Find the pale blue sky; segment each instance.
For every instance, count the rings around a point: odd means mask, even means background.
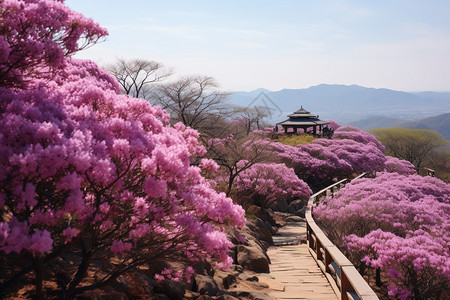
[[[113,63],[117,57],[142,58],[158,61],[174,69],[178,74],[187,75],[193,74],[208,75],[215,78],[223,90],[231,91],[242,90],[248,91],[261,87],[274,91],[286,88],[304,88],[322,83],[337,84],[356,84],[364,86],[409,91],[450,91],[450,0],[403,0],[351,1],[329,0],[307,1],[284,0],[260,1],[252,0],[197,1],[129,0],[125,1],[107,0],[67,0],[66,5],[93,19],[108,30],[110,34],[106,41],[80,53],[78,57],[91,59],[102,65]]]

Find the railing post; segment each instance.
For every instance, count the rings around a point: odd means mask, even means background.
[[[351,285],[342,267],[340,267],[341,281],[341,300],[348,300],[347,292],[351,289]]]
[[[330,273],[331,271],[329,265],[331,264],[332,260],[331,256],[327,248],[324,249],[325,255],[324,261],[325,265],[325,269],[327,273]]]
[[[307,222],[307,236],[308,246],[309,248],[313,248],[314,241],[313,238],[311,228]]]
[[[320,250],[321,246],[322,246],[319,240],[320,239],[316,239],[316,248],[317,260],[318,260],[322,261],[323,259],[322,252]]]

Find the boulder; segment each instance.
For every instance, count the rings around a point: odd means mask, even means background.
[[[220,269],[215,272],[213,277],[214,279],[222,288],[227,289],[235,282],[236,282],[236,278],[235,271],[232,271],[232,268],[231,268],[226,271],[220,270]]]
[[[268,222],[273,226],[277,226],[277,221],[274,217],[275,213],[276,214],[280,212],[274,212],[271,208],[267,209],[265,214],[264,216],[264,220]]]
[[[161,280],[163,281],[156,282],[153,287],[153,291],[157,294],[163,294],[168,296],[170,300],[182,300],[185,292],[185,288],[179,283],[173,281],[167,280]]]
[[[116,291],[102,291],[100,292],[96,290],[93,291],[86,291],[76,296],[75,299],[80,300],[101,300],[110,299],[127,300],[130,298],[124,293]]]
[[[286,218],[286,221],[289,222],[303,222],[305,221],[304,218],[302,218],[298,216],[290,216]]]
[[[241,266],[237,264],[235,264],[233,269],[239,273],[242,273],[244,271],[242,266]]]
[[[260,218],[256,218],[255,223],[254,225],[259,228],[266,228],[266,225],[264,221]]]
[[[251,291],[247,297],[249,298],[247,299],[258,300],[274,300],[276,299],[263,292],[259,291]]]
[[[219,296],[215,299],[218,300],[239,300],[239,299],[230,295],[226,294]]]
[[[228,253],[229,256],[233,259],[233,263],[237,263],[237,251],[236,246],[232,246],[234,247],[231,247],[229,252]],[[237,243],[232,243],[235,245],[237,245]]]
[[[254,223],[258,223],[257,222],[248,220],[247,221],[245,225],[241,230],[242,233],[249,233],[249,234],[254,236],[255,237],[257,236],[258,226]]]
[[[199,300],[212,300],[214,299],[207,295],[201,295],[198,297],[194,299]]]
[[[278,227],[274,225],[271,225],[267,220],[265,223],[266,227],[272,235],[275,235],[278,231]]]
[[[288,204],[286,200],[279,200],[281,201],[272,202],[274,203],[270,204],[270,208],[274,210],[275,211],[283,212],[287,212],[288,206]]]
[[[297,199],[297,200],[292,201],[289,205],[287,209],[287,212],[292,214],[296,214],[296,212],[302,209],[306,206],[307,202],[306,201],[301,199]]]
[[[264,240],[268,242],[270,244],[272,244],[272,239],[267,240],[267,233],[271,235],[273,235],[277,233],[278,229],[277,227],[272,225],[269,221],[263,221],[262,219],[258,218],[256,220],[255,226],[257,227],[256,232],[257,233],[259,238]]]
[[[273,220],[274,221],[269,223],[273,226],[280,227],[282,227],[286,225],[286,223],[284,219],[290,214],[278,212],[274,212],[270,210],[268,210],[268,212]]]
[[[259,282],[259,278],[256,276],[250,276],[245,280],[249,281],[254,282]]]
[[[298,216],[299,216],[303,218],[305,218],[306,208],[307,207],[303,207],[303,208],[299,210],[294,214]]]
[[[201,295],[205,295],[206,294],[210,296],[216,296],[219,290],[219,287],[216,281],[212,278],[208,276],[197,274],[195,277],[195,282],[197,289],[197,290]]]
[[[248,246],[242,245],[238,245],[237,250],[237,261],[244,269],[249,270],[256,272],[269,272],[269,259],[266,254],[258,244],[251,242]]]
[[[258,300],[274,300],[276,299],[263,292],[259,291],[237,291],[232,293],[239,299],[245,298],[247,299]]]

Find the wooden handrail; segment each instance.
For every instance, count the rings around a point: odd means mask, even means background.
[[[326,276],[338,298],[342,300],[355,299],[374,300],[379,299],[375,293],[349,260],[325,235],[315,222],[312,216],[312,207],[314,203],[317,203],[322,196],[332,195],[350,180],[344,179],[312,195],[309,200],[305,215],[307,224],[307,238],[308,248],[311,254]],[[366,176],[365,173],[355,178],[356,179]]]

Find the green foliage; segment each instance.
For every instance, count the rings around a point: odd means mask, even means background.
[[[433,150],[427,158],[425,164],[431,169],[435,170],[435,176],[440,179],[448,183],[450,182],[450,147],[449,146],[445,147],[440,147]]]
[[[309,144],[315,139],[317,139],[313,136],[308,134],[303,134],[301,135],[282,135],[278,137],[278,141],[283,144],[287,145],[294,146],[301,144]]]
[[[377,129],[369,131],[386,147],[386,154],[402,159],[410,161],[417,169],[419,169],[426,166],[426,161],[432,150],[449,143],[439,133],[431,130],[423,129],[391,128],[385,128],[383,129]]]

